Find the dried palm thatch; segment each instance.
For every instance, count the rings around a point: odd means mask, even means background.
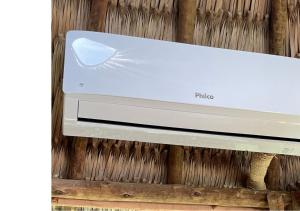
[[[52,42],[58,34],[62,34],[64,36],[66,32],[70,30],[81,29],[86,29],[87,27],[87,23],[89,15],[90,7],[90,0],[52,0],[52,23],[51,27],[52,31]]]
[[[59,145],[63,137],[62,134],[62,124],[63,106],[63,93],[61,89],[57,89],[55,95],[52,111],[52,142],[54,146]]]
[[[278,156],[280,161],[281,167],[281,173],[277,178],[279,179],[281,186],[280,190],[300,190],[300,157],[292,156],[286,156],[280,155],[282,156]]]
[[[65,39],[63,35],[58,35],[53,42],[54,47],[53,50],[54,50],[52,56],[52,101],[54,104],[55,97],[59,89],[60,91],[62,87],[62,78],[64,59],[64,51]]]
[[[51,152],[52,154],[52,177],[61,178],[66,178],[68,173],[69,163],[69,155],[68,138],[62,136],[62,119],[63,103],[62,82],[63,64],[64,62],[65,34],[68,30],[75,29],[85,29],[87,23],[90,5],[90,1],[86,0],[72,0],[68,1],[52,0],[52,71],[52,148]]]
[[[221,0],[198,0],[198,11],[194,34],[194,43],[196,44],[224,48],[235,49],[249,51],[267,53],[269,50],[268,41],[269,37],[268,26],[269,20],[270,0],[241,0],[237,1]]]
[[[105,24],[105,32],[126,35],[150,38],[164,40],[175,40],[176,25],[177,1],[175,0],[110,0],[109,2]]]
[[[62,144],[53,146],[51,151],[52,165],[52,173],[51,171],[52,178],[67,178],[68,171],[69,167],[69,156],[68,143],[68,139],[66,138],[63,139]]]
[[[275,168],[275,171],[276,175],[275,176],[273,172],[272,174],[273,169],[269,169],[268,172],[269,177],[267,177],[268,181],[267,180],[268,189],[275,190],[286,190],[291,191],[296,190],[300,190],[300,157],[295,156],[277,155],[275,159],[274,158],[271,164],[271,167]]]
[[[287,56],[296,57],[300,58],[300,1],[298,0],[288,0],[287,6],[288,8],[288,21],[287,25],[288,29],[287,31],[286,48],[286,53],[285,53]]]
[[[250,167],[251,153],[249,152],[244,152],[225,150],[215,149],[199,148],[189,147],[185,147],[185,155],[182,180],[182,184],[205,187],[226,187],[230,188],[237,187],[245,187],[245,184]]]
[[[218,187],[220,188],[225,187],[229,188],[246,187],[246,181],[250,171],[250,163],[252,156],[256,153],[225,150],[189,147],[185,147],[185,156],[183,165],[182,180],[182,184],[194,186],[209,187]],[[270,174],[272,180],[266,181],[268,189],[275,190],[300,190],[300,157],[296,156],[277,155],[278,165],[274,176]]]
[[[89,141],[86,151],[86,156],[84,164],[84,173],[83,177],[87,180],[109,181],[120,182],[151,183],[159,184],[166,182],[166,164],[167,150],[165,145],[152,144],[137,142],[132,142],[116,140],[108,140],[94,139]],[[63,144],[53,147],[52,152],[52,177],[61,178],[67,178],[67,174],[70,160],[68,156],[70,155],[68,145],[68,141],[64,140]]]
[[[92,140],[87,147],[87,154],[85,162],[84,177],[87,180],[95,180],[121,182],[150,183],[165,183],[166,179],[166,164],[167,150],[165,145],[152,144],[137,142],[131,142],[115,140]]]
[[[166,162],[167,150],[166,146],[162,145],[112,140],[99,140],[95,139],[89,141],[84,169],[84,178],[87,180],[93,180],[123,182],[154,183],[166,183]],[[190,147],[185,147],[185,157],[183,165],[182,180],[182,184],[193,186],[228,188],[245,187],[248,173],[249,175],[251,157],[253,153],[248,152]],[[280,185],[277,189],[267,184],[269,189],[284,190],[300,190],[300,157],[290,156],[278,155],[279,165],[279,169],[274,181]],[[64,139],[64,144],[52,149],[52,177],[65,178],[68,170],[68,141]]]
[[[59,0],[52,0],[52,48],[52,113],[52,133],[53,147],[61,148],[57,145],[59,145],[63,137],[62,136],[61,128],[63,99],[62,94],[62,79],[64,56],[64,51],[65,35],[68,30],[77,29],[86,29],[90,8],[90,0],[69,0],[65,1]]]

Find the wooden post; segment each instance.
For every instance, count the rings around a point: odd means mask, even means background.
[[[70,165],[69,169],[68,178],[75,179],[83,179],[84,166],[85,160],[86,150],[88,139],[89,138],[78,137],[74,137],[72,141],[72,144],[70,156]]]
[[[183,165],[184,155],[184,150],[182,146],[172,145],[170,145],[168,159],[167,181],[168,184],[181,184],[182,176]]]
[[[196,16],[196,0],[179,0],[179,7],[178,22],[176,40],[178,42],[189,43],[193,43],[194,28]],[[168,173],[167,182],[170,184],[181,184],[182,177],[182,173],[184,154],[184,150],[182,146],[171,145],[169,149],[168,162]]]
[[[193,38],[195,25],[197,5],[196,4],[196,0],[179,0],[178,5],[179,3],[178,21],[176,42],[190,43],[193,43]]]
[[[267,201],[268,199],[269,209],[272,210],[281,210],[283,211],[285,206],[284,203],[284,201],[282,195],[280,193],[274,192],[272,191],[267,194]]]
[[[285,55],[285,42],[287,26],[288,19],[287,4],[287,0],[272,0],[271,3],[271,15],[270,36],[270,52],[271,54],[280,55]]]
[[[250,167],[250,172],[247,181],[247,187],[250,188],[258,190],[265,190],[266,188],[266,186],[264,180],[265,176],[271,161],[273,159],[274,155],[261,153],[253,153],[251,160]]]
[[[280,179],[279,179],[282,175],[282,171],[280,163],[280,159],[276,157],[274,157],[271,162],[268,168],[266,177],[266,181],[267,189],[270,190],[280,190]]]
[[[88,29],[93,31],[97,31],[104,32],[105,30],[105,23],[106,15],[108,4],[108,0],[92,0],[91,5],[91,9],[89,21]]]

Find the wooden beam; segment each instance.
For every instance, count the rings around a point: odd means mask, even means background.
[[[291,197],[292,201],[291,208],[293,210],[300,210],[300,192],[293,192],[295,191],[291,192]]]
[[[277,192],[272,192],[274,191],[267,193],[267,201],[268,199],[269,209],[272,210],[281,210],[283,211],[285,206],[283,198],[281,194]]]
[[[271,10],[270,41],[270,52],[271,54],[280,55],[285,55],[285,44],[286,34],[288,19],[287,4],[287,0],[272,0],[271,3]]]
[[[204,187],[195,188],[182,185],[141,184],[131,183],[122,183],[76,180],[72,180],[52,179],[52,198],[57,200],[62,199],[66,199],[87,200],[105,202],[127,202],[150,203],[182,204],[188,205],[192,204],[197,205],[211,205],[231,207],[243,207],[268,208],[269,206],[267,199],[267,191],[256,191],[248,189],[234,189],[202,188]],[[289,192],[279,192],[275,192],[281,195],[285,205],[291,204],[291,196]]]
[[[168,166],[167,175],[167,183],[170,184],[181,184],[182,175],[183,165],[184,154],[184,150],[182,146],[172,145],[170,145],[169,147],[168,162],[167,168]]]
[[[132,202],[112,202],[102,201],[84,200],[72,199],[56,198],[52,198],[52,206],[66,206],[77,207],[82,208],[80,207],[95,208],[117,209],[144,210],[163,210],[168,211],[168,210],[172,211],[177,210],[183,211],[187,211],[212,210],[211,206],[202,206],[191,204],[176,204],[158,203],[154,203]]]
[[[273,159],[274,155],[262,153],[253,153],[252,156],[250,164],[250,172],[248,176],[247,183],[247,187],[252,189],[259,190],[265,190],[266,188],[265,182],[264,179],[271,161]]]
[[[108,0],[92,0],[91,4],[91,8],[89,20],[88,29],[94,31],[104,32],[105,30],[105,22],[108,4]]]
[[[176,41],[178,42],[189,43],[193,43],[194,29],[195,28],[196,12],[197,8],[196,7],[196,0],[179,0],[178,4],[179,9],[178,14],[178,19],[177,34]]]
[[[72,141],[72,144],[70,156],[70,165],[69,169],[68,178],[75,179],[83,179],[84,165],[85,160],[86,150],[88,139],[89,138],[78,137],[74,137]]]

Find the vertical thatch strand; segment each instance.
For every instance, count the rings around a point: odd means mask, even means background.
[[[54,40],[54,51],[52,57],[52,104],[53,102],[58,89],[62,89],[62,79],[64,60],[64,52],[65,40],[63,36],[61,35]]]
[[[56,92],[53,105],[52,112],[52,145],[55,146],[60,144],[62,140],[62,124],[63,106],[63,93],[61,89],[57,89]]]

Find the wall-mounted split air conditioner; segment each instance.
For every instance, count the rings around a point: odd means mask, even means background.
[[[296,155],[300,155],[300,60],[284,57],[198,46],[171,42],[84,31],[72,31],[67,33],[63,84],[64,100],[63,135],[106,138],[204,147]]]

